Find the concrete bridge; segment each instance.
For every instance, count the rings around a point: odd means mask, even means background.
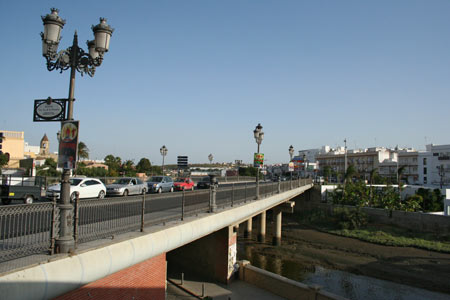
[[[237,229],[240,224],[245,224],[245,235],[251,235],[253,219],[258,223],[258,240],[264,242],[266,238],[266,212],[272,209],[275,223],[273,243],[277,246],[281,241],[281,224],[283,212],[292,212],[294,203],[293,199],[312,188],[312,182],[306,182],[286,191],[268,195],[263,199],[248,201],[231,207],[221,208],[212,213],[201,213],[187,217],[182,220],[146,227],[144,232],[135,231],[117,235],[111,240],[92,241],[79,245],[75,253],[63,254],[48,257],[23,268],[9,271],[0,275],[0,294],[3,299],[104,299],[110,298],[120,299],[164,299],[167,273],[167,263],[186,267],[219,282],[228,283],[236,270],[237,238]]]

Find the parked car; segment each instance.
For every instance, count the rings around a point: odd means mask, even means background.
[[[174,189],[182,191],[183,190],[194,190],[195,183],[194,182],[191,178],[178,178],[174,183]]]
[[[151,178],[146,181],[148,190],[150,192],[154,192],[161,193],[166,191],[173,192],[174,190],[174,184],[172,178],[168,176],[152,176]]]
[[[217,188],[219,185],[219,183],[216,177],[213,177],[212,182],[210,176],[205,176],[207,177],[203,177],[197,184],[197,188],[200,189],[210,188],[212,184],[216,186]]]
[[[31,204],[36,200],[40,200],[46,198],[46,178],[41,176],[31,177],[17,177],[9,175],[3,175],[1,179],[0,192],[0,197],[3,204],[6,205],[10,204],[14,200],[21,200],[25,204]]]
[[[86,198],[96,198],[100,199],[104,198],[107,190],[105,186],[99,179],[93,178],[78,177],[74,177],[69,179],[70,187],[70,199],[73,203],[76,197],[76,192],[79,192],[79,199]],[[58,200],[60,197],[61,184],[59,184],[48,186],[46,194],[47,198],[53,199],[54,195]]]
[[[147,184],[138,178],[130,177],[125,177],[117,180],[111,184],[106,186],[106,191],[107,195],[116,196],[126,196],[136,194],[145,194],[147,191]]]

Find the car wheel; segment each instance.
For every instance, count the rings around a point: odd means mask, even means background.
[[[26,195],[24,199],[24,204],[32,204],[34,201],[34,199],[32,195]]]
[[[105,192],[102,190],[99,192],[98,199],[103,199],[105,196]]]
[[[162,193],[162,188],[160,187],[157,192],[160,194]]]
[[[125,197],[127,197],[129,193],[128,190],[124,190],[123,195]]]
[[[9,205],[10,204],[12,200],[7,198],[3,198],[1,199],[2,203],[2,204],[7,205]]]
[[[174,188],[172,186],[170,189],[171,194],[173,191],[174,193]]]

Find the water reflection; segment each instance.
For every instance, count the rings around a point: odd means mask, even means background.
[[[319,285],[326,291],[351,299],[359,299],[376,300],[380,299],[393,300],[414,300],[427,299],[446,300],[450,299],[450,295],[430,291],[392,282],[354,274],[342,271],[330,270],[319,266],[315,266],[297,261],[286,259],[282,259],[274,255],[265,255],[261,253],[249,243],[238,243],[238,260],[246,259],[250,261],[252,265],[283,276],[310,285]]]

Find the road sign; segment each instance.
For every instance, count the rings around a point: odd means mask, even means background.
[[[262,153],[254,153],[254,167],[261,168],[263,166],[264,162],[264,154]]]
[[[66,169],[74,169],[77,159],[78,136],[79,130],[79,121],[62,121],[61,124],[61,131],[59,147],[58,160],[58,167]]]
[[[33,122],[57,121],[62,121],[66,120],[66,103],[69,99],[53,99],[50,97],[46,99],[41,99],[35,100],[34,105]]]
[[[177,158],[177,162],[178,168],[188,168],[188,156],[178,156]]]

